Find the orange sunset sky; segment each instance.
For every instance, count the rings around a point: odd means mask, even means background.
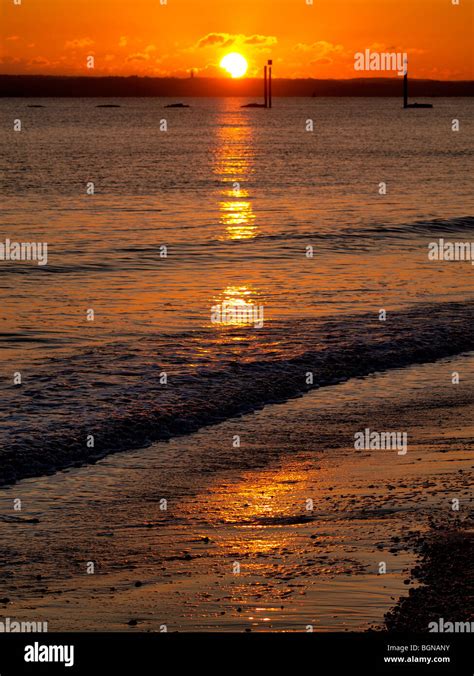
[[[21,6],[14,5],[14,0],[0,0],[0,74],[141,75],[186,77],[193,68],[197,76],[229,77],[219,66],[220,58],[230,51],[236,51],[245,56],[249,64],[248,76],[260,74],[265,58],[273,57],[275,77],[343,78],[381,76],[385,73],[354,71],[354,53],[363,50],[408,52],[411,77],[445,79],[473,79],[472,47],[474,0],[459,0],[460,5],[453,5],[451,0],[314,0],[313,6],[308,6],[305,0],[168,0],[165,6],[158,0],[21,0]],[[86,58],[94,55],[95,69],[86,68]]]

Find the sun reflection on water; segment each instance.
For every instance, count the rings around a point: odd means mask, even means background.
[[[239,286],[229,286],[215,299],[211,309],[211,323],[221,326],[241,327],[254,325],[261,329],[260,322],[260,318],[263,324],[263,306],[255,290],[247,285],[241,285]]]
[[[237,240],[249,239],[254,238],[257,232],[257,228],[255,224],[255,215],[252,208],[251,202],[239,200],[231,201],[220,202],[221,219],[221,223],[226,226],[226,238]]]
[[[221,180],[222,186],[219,192],[226,198],[219,203],[220,223],[225,226],[225,231],[220,239],[241,240],[253,239],[257,233],[256,217],[254,213],[247,185],[250,177],[253,172],[254,150],[253,128],[248,124],[248,119],[239,112],[233,111],[230,119],[225,113],[222,117],[222,124],[216,129],[217,139],[217,150],[214,165],[214,172]]]

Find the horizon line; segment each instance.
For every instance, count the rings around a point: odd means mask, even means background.
[[[24,74],[0,73],[0,78],[55,78],[59,79],[70,78],[80,78],[86,80],[94,80],[111,78],[133,79],[154,80],[205,81],[213,81],[231,83],[254,82],[261,82],[261,78],[257,76],[253,77],[231,78],[223,76],[208,77],[190,76],[182,76],[138,75],[113,75],[107,74],[101,75],[69,74],[44,74],[38,73]],[[290,81],[295,82],[299,81],[330,82],[372,82],[389,81],[391,82],[402,81],[401,76],[395,75],[391,77],[387,76],[378,77],[332,78],[296,77],[297,78],[283,77],[273,77],[273,81]],[[423,82],[464,83],[474,83],[474,78],[470,79],[438,79],[410,77],[410,81],[415,82]]]

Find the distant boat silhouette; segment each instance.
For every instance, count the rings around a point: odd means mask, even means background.
[[[404,102],[403,109],[411,108],[409,109],[416,108],[433,108],[433,104],[418,103],[408,104],[408,74],[406,70],[404,77],[404,89],[403,94],[404,98]]]
[[[187,108],[191,107],[187,104],[179,103],[175,103],[173,104],[169,104],[164,107],[166,108]]]
[[[120,108],[121,106],[117,104],[100,104],[95,107],[99,108]]]
[[[255,103],[250,103],[248,104],[242,105],[241,108],[266,108],[266,106],[265,104]]]

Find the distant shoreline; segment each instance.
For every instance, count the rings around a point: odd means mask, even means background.
[[[132,76],[126,77],[15,75],[0,75],[0,97],[198,97],[263,97],[263,88],[261,79],[246,79],[236,80],[220,78],[156,78]],[[275,79],[273,87],[274,97],[402,97],[403,80],[396,78],[362,78],[346,80],[300,79]],[[410,83],[410,95],[414,97],[465,97],[474,96],[474,81],[452,81],[420,80],[412,79]]]

